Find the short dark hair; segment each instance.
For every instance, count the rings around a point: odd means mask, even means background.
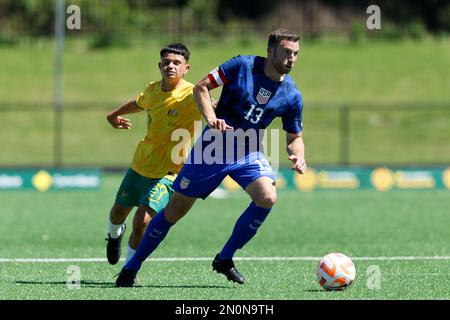
[[[186,46],[184,44],[178,43],[171,43],[173,44],[168,44],[168,45],[161,49],[160,54],[161,59],[165,54],[170,53],[178,54],[183,56],[187,62],[188,60],[189,62],[190,53]]]
[[[272,48],[279,44],[282,40],[286,40],[296,42],[300,40],[300,37],[297,35],[284,28],[278,28],[270,33],[268,40],[268,47]]]

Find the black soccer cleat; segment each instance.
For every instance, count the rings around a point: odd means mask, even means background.
[[[136,270],[126,269],[124,266],[120,272],[116,280],[115,285],[117,287],[132,287],[135,285],[136,281],[136,276],[137,272]]]
[[[121,254],[121,241],[126,229],[126,225],[124,224],[123,230],[121,234],[118,238],[111,238],[109,233],[108,232],[108,237],[109,238],[105,239],[107,242],[106,254],[107,252],[107,259],[110,264],[113,265],[117,264],[120,258]]]
[[[219,255],[217,254],[212,263],[213,270],[214,270],[219,273],[221,273],[225,275],[229,281],[235,282],[241,284],[245,282],[244,278],[235,267],[234,263],[233,263],[232,259],[219,259]]]

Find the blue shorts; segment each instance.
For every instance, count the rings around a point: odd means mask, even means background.
[[[268,161],[262,152],[253,152],[236,162],[220,164],[207,164],[203,163],[197,164],[187,161],[182,168],[174,182],[173,187],[174,190],[186,196],[204,199],[219,186],[224,178],[228,175],[240,185],[244,189],[251,183],[257,179],[264,176],[269,177],[275,181],[275,175]]]

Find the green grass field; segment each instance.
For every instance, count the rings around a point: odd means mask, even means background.
[[[409,191],[382,193],[371,191],[354,191],[301,193],[293,191],[280,191],[278,201],[273,211],[253,241],[237,253],[236,265],[246,277],[247,283],[241,286],[230,283],[222,275],[212,272],[211,260],[224,244],[238,215],[249,204],[245,194],[233,193],[226,199],[209,199],[197,202],[192,211],[174,227],[153,256],[154,261],[147,261],[138,275],[139,286],[132,289],[114,289],[115,277],[122,265],[110,266],[105,260],[105,240],[108,213],[122,176],[106,175],[101,189],[97,191],[73,191],[41,193],[33,192],[0,192],[1,222],[0,229],[0,299],[146,299],[150,300],[267,299],[295,300],[310,299],[449,299],[448,278],[450,273],[449,258],[448,209],[450,205],[450,194],[446,191],[421,192]],[[344,292],[326,292],[320,289],[315,278],[316,258],[301,260],[307,257],[319,257],[336,250],[353,258],[357,271],[355,284]],[[81,272],[81,289],[67,288],[67,267],[77,265]],[[376,266],[381,270],[380,289],[368,289],[371,278],[367,271],[370,266]],[[26,259],[49,258],[74,258],[72,262],[15,262],[10,259]],[[297,257],[297,260],[257,260],[262,257]],[[187,258],[179,261],[158,261],[162,258]],[[103,258],[95,263],[76,259]],[[193,257],[205,259],[188,260]]]

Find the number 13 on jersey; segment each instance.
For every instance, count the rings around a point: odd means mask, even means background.
[[[249,111],[244,118],[245,120],[249,120],[251,123],[256,124],[260,121],[262,114],[263,116],[264,110],[264,109],[257,107],[253,104],[251,104],[251,107]]]

